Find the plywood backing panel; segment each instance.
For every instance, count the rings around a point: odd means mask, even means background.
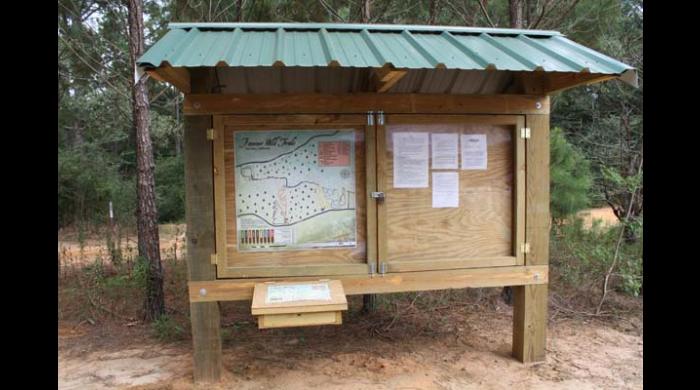
[[[516,251],[516,193],[519,188],[514,174],[515,160],[515,147],[522,145],[516,134],[516,125],[523,120],[518,116],[423,116],[397,115],[387,117],[387,124],[380,132],[379,171],[380,191],[384,191],[386,198],[379,206],[380,252],[379,262],[389,263],[387,272],[399,272],[420,269],[438,269],[485,266],[502,266],[520,263],[516,257],[521,257]],[[413,132],[475,134],[486,134],[488,145],[488,161],[486,170],[432,170],[432,160],[429,165],[429,188],[394,188],[392,135],[397,132]],[[432,172],[451,172],[459,173],[459,208],[432,208]],[[518,209],[521,220],[525,210]]]

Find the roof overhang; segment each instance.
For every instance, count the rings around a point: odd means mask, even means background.
[[[552,93],[576,86],[617,78],[637,88],[637,73],[633,67],[572,41],[555,31],[475,28],[467,27],[299,23],[171,23],[169,32],[137,60],[136,78],[145,72],[159,80],[169,82],[185,93],[190,93],[190,68],[245,69],[285,68],[312,71],[322,68],[369,69],[373,92],[389,92],[407,74],[426,70],[474,72],[513,72],[525,84],[537,80],[541,82],[540,93]]]

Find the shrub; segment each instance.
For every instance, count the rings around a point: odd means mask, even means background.
[[[572,292],[576,291],[589,296],[591,291],[600,292],[605,275],[612,263],[622,224],[611,227],[602,226],[599,221],[595,221],[590,229],[584,228],[582,219],[574,218],[552,229],[551,250],[550,256],[553,270],[560,278],[560,287]],[[610,286],[621,292],[635,296],[640,293],[643,271],[643,243],[642,234],[640,229],[640,239],[634,242],[622,241],[615,270]]]
[[[173,319],[166,315],[161,315],[153,322],[152,327],[156,337],[161,341],[173,341],[181,339],[184,334],[184,330],[183,327],[176,323]]]

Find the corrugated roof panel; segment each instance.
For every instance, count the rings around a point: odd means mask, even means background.
[[[538,42],[556,52],[567,57],[575,60],[590,67],[591,73],[610,73],[617,74],[633,68],[625,64],[601,53],[592,50],[568,39],[560,37],[549,39],[537,39]]]
[[[523,71],[534,70],[526,66],[498,47],[494,46],[493,43],[486,40],[481,36],[469,35],[458,35],[452,34],[458,42],[462,44],[474,53],[476,53],[488,63],[494,65],[496,69],[503,70]]]
[[[342,66],[353,67],[380,67],[384,64],[377,59],[368,45],[359,32],[353,32],[349,33],[341,32],[329,32],[329,35],[334,38],[345,54],[345,62],[341,61]]]
[[[317,67],[334,66],[364,68],[377,68],[390,64],[397,68],[410,69],[430,69],[441,68],[465,70],[477,70],[494,69],[508,71],[587,72],[599,74],[614,74],[628,81],[635,77],[633,68],[609,57],[572,41],[555,32],[547,31],[469,28],[435,26],[412,26],[329,24],[245,23],[221,24],[212,23],[180,24],[170,24],[170,31],[150,48],[137,62],[140,67],[158,67],[165,64],[175,67],[215,66],[223,62],[232,67],[266,67],[276,65],[292,67]]]
[[[434,66],[403,34],[393,33],[376,33],[372,35],[377,37],[380,44],[384,46],[382,50],[386,52],[389,60],[396,68],[434,68]]]
[[[583,66],[576,66],[570,62],[566,62],[546,52],[534,45],[530,44],[519,37],[501,37],[498,41],[509,49],[532,62],[537,66],[542,67],[544,71],[551,72],[579,72]]]
[[[173,51],[188,33],[185,29],[171,29],[146,52],[139,60],[139,63],[158,64],[166,58],[167,58],[168,54]]]
[[[434,57],[442,61],[447,68],[462,69],[484,69],[474,58],[467,55],[455,46],[449,43],[444,36],[436,34],[430,34],[414,33],[413,36],[419,44]]]

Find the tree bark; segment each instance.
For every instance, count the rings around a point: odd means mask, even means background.
[[[429,25],[433,25],[435,24],[437,20],[437,16],[439,9],[439,0],[430,0],[429,11],[429,16],[428,23]]]
[[[132,88],[132,102],[133,120],[136,142],[137,174],[137,219],[138,251],[139,255],[148,265],[148,273],[144,306],[146,320],[154,320],[164,313],[163,274],[159,246],[159,237],[155,199],[154,161],[152,144],[149,129],[149,118],[148,95],[146,84],[146,77],[142,77]],[[143,7],[142,0],[129,0],[128,8],[129,30],[129,46],[132,68],[144,51],[144,42]]]
[[[236,0],[236,22],[241,22],[242,20],[243,0]]]
[[[371,1],[369,0],[363,0],[361,12],[361,22],[364,23],[369,23],[371,16],[371,10],[370,12],[371,5]]]
[[[510,27],[513,28],[519,28],[517,29],[523,28],[523,0],[509,0],[509,5]]]

